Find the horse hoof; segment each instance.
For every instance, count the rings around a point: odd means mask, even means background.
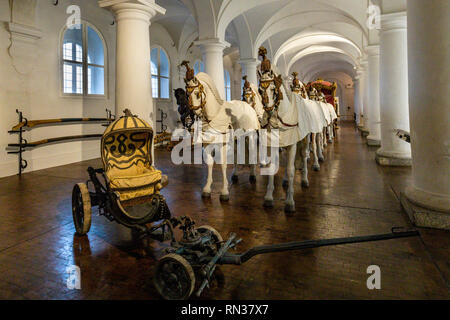
[[[265,200],[263,206],[266,208],[273,208],[274,204],[273,205],[273,200]]]
[[[307,181],[303,181],[302,179],[301,186],[305,188],[309,188],[309,182]]]
[[[207,192],[202,192],[202,198],[206,198],[204,199],[208,198],[211,198],[211,193]]]
[[[237,183],[239,179],[238,176],[238,175],[232,175],[231,179],[233,183]]]
[[[319,162],[324,162],[324,157],[320,157],[318,158]]]
[[[282,184],[283,188],[287,188],[289,183],[288,180],[283,180]]]
[[[316,171],[320,171],[320,165],[313,165],[313,170]]]
[[[225,201],[223,202],[229,201],[229,195],[220,195],[220,201]]]
[[[295,210],[295,205],[291,204],[286,204],[284,209],[285,213],[293,213],[297,210]]]
[[[254,175],[250,175],[249,178],[250,183],[256,183],[256,176]]]

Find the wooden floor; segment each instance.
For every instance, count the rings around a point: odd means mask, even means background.
[[[100,166],[99,159],[25,174],[20,178],[16,176],[0,179],[0,299],[159,299],[152,283],[155,261],[163,252],[159,243],[152,243],[145,258],[140,255],[139,246],[131,238],[129,230],[108,221],[103,217],[94,216],[90,233],[87,237],[75,237],[71,213],[71,190],[75,183],[87,180],[86,168],[91,165]],[[390,232],[391,226],[411,226],[407,216],[402,212],[398,198],[399,193],[411,180],[411,168],[384,168],[376,165],[374,158],[375,149],[367,147],[357,130],[351,125],[342,125],[336,142],[325,150],[326,161],[319,172],[310,171],[310,189],[300,188],[300,173],[296,174],[295,200],[297,212],[288,216],[283,212],[285,193],[281,185],[283,171],[276,176],[275,209],[263,209],[266,178],[258,175],[256,184],[248,183],[248,169],[244,169],[239,182],[230,186],[230,201],[224,204],[219,201],[219,184],[213,183],[212,200],[201,200],[201,188],[205,180],[205,170],[201,165],[177,166],[170,164],[170,153],[161,150],[156,153],[158,167],[169,176],[170,184],[163,191],[173,215],[190,215],[200,224],[211,224],[224,235],[234,231],[245,240],[239,245],[239,251],[258,245],[300,240],[338,237]],[[298,252],[279,253],[256,257],[241,266],[223,266],[219,269],[224,278],[203,294],[203,299],[449,299],[450,259],[450,232],[420,228],[421,237],[311,249]],[[81,290],[68,290],[66,267],[77,264],[81,269]],[[366,268],[371,265],[378,265],[381,269],[381,290],[368,290]],[[214,172],[215,177],[220,178],[219,170]]]

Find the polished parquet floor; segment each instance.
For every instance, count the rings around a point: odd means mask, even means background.
[[[87,179],[86,167],[100,165],[99,159],[73,164],[0,179],[0,299],[160,299],[151,281],[156,259],[163,254],[163,246],[156,242],[151,242],[144,255],[141,245],[132,239],[129,230],[98,216],[94,216],[88,237],[75,237],[71,211],[71,192],[74,184]],[[239,182],[230,186],[230,201],[224,204],[219,201],[220,174],[219,167],[215,168],[212,199],[201,199],[201,188],[206,178],[205,168],[200,165],[178,166],[171,164],[169,151],[156,152],[157,166],[169,176],[170,184],[163,191],[173,215],[189,215],[196,219],[198,225],[211,224],[224,235],[235,232],[244,239],[237,250],[241,251],[256,245],[302,240],[350,236],[389,232],[391,226],[411,226],[408,217],[402,212],[398,199],[399,193],[411,180],[411,168],[385,168],[375,165],[374,156],[375,148],[369,148],[352,124],[342,124],[336,142],[326,149],[326,161],[319,172],[310,171],[310,189],[300,188],[300,173],[296,174],[295,200],[297,213],[288,215],[283,212],[285,192],[281,185],[283,172],[279,172],[275,182],[275,209],[265,209],[262,205],[266,184],[266,177],[258,176],[256,184],[248,183],[248,169],[243,169]],[[210,290],[205,292],[201,299],[450,299],[450,232],[420,228],[421,237],[320,248],[258,256],[241,266],[221,266],[218,280]],[[371,265],[378,265],[381,269],[381,290],[368,290],[366,268]],[[77,264],[81,270],[81,290],[68,290],[66,267]]]

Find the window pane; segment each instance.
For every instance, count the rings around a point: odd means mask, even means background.
[[[103,43],[100,37],[95,30],[90,27],[87,27],[87,36],[88,58],[88,63],[93,64],[104,66],[104,50]]]
[[[75,93],[72,91],[73,83],[72,85],[73,75],[73,70],[74,66],[71,64],[65,62],[63,66],[63,92],[66,93]]]
[[[64,62],[63,67],[63,92],[71,94],[83,94],[83,73],[82,66],[79,64]]]
[[[226,70],[224,71],[225,87],[230,87],[230,76],[228,71]]]
[[[161,94],[160,98],[169,99],[169,79],[165,78],[160,78],[161,88]]]
[[[76,67],[76,73],[75,88],[75,92],[78,94],[82,94],[83,92],[83,71],[82,66],[78,65]]]
[[[203,72],[204,72],[204,64],[201,60],[200,62],[200,71]]]
[[[194,73],[195,75],[199,73],[199,61],[196,61],[194,65]]]
[[[152,97],[154,98],[158,98],[159,95],[158,94],[159,90],[158,92],[158,78],[156,76],[152,76]]]
[[[75,28],[71,29],[68,29],[65,31],[63,43],[63,58],[67,60],[82,62],[83,55],[82,42],[82,30],[81,25],[79,29]]]
[[[226,99],[227,101],[231,101],[231,90],[228,86],[228,88],[226,88]]]
[[[151,50],[151,74],[154,75],[158,75],[158,48],[155,48]]]
[[[169,77],[169,61],[167,56],[163,50],[160,50],[160,76]]]
[[[104,69],[103,67],[99,67],[89,66],[88,69],[88,94],[96,94],[103,95],[104,93]]]

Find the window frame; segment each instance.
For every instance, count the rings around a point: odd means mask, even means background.
[[[158,49],[158,61],[157,66],[158,74],[156,75],[152,74],[151,69],[151,64],[150,67],[150,78],[152,83],[152,81],[153,76],[157,77],[158,85],[158,95],[157,97],[153,97],[153,86],[151,86],[152,94],[152,98],[157,100],[164,101],[170,101],[172,100],[171,95],[172,86],[171,71],[171,64],[169,56],[166,50],[160,46],[159,45],[155,45],[151,47],[150,52],[150,65],[151,63],[151,53],[153,49]],[[161,73],[161,53],[160,55],[161,50],[163,51],[167,58],[169,75],[167,76],[162,76]],[[169,83],[168,98],[162,98],[161,95],[161,78],[166,79],[167,79]]]
[[[59,55],[60,67],[60,93],[62,97],[68,97],[72,98],[76,97],[83,98],[104,99],[108,99],[108,56],[106,42],[102,33],[91,23],[81,19],[82,37],[82,48],[83,52],[82,57],[82,62],[78,62],[73,60],[64,60],[64,40],[65,34],[69,28],[66,26],[62,29],[60,37]],[[82,66],[82,93],[68,93],[64,92],[64,66],[65,62]],[[88,27],[94,30],[97,34],[102,42],[104,59],[104,66],[91,63],[88,63],[88,41],[87,37]],[[103,68],[104,72],[104,79],[103,83],[104,87],[104,94],[88,94],[88,70],[90,66]]]

